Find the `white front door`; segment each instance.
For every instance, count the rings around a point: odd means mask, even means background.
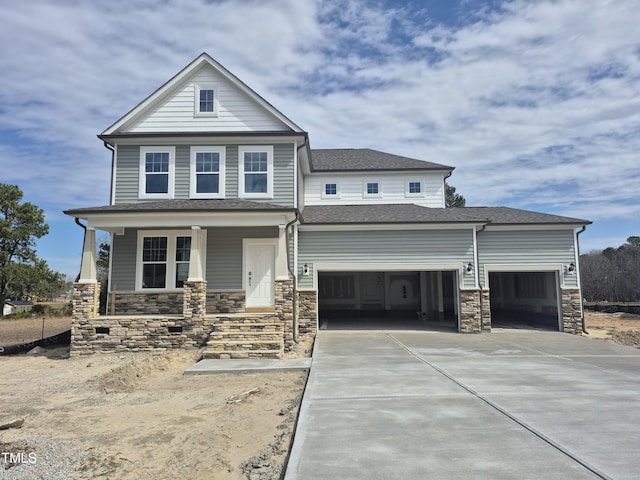
[[[275,294],[274,276],[275,268],[275,259],[276,247],[275,242],[246,241],[245,248],[245,258],[244,281],[246,293],[246,306],[250,308],[253,307],[261,307],[274,306]]]

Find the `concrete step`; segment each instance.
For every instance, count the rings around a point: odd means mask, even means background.
[[[242,351],[218,350],[209,350],[209,349],[203,353],[203,358],[210,359],[226,359],[230,358],[234,359],[249,358],[278,358],[282,352],[282,350],[270,350],[264,349],[260,350]]]

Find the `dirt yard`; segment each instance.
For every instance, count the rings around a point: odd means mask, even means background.
[[[183,371],[196,361],[196,352],[172,352],[160,354],[106,354],[68,358],[68,349],[58,348],[36,356],[20,355],[0,358],[0,479],[112,479],[174,479],[178,478],[240,480],[279,480],[289,447],[306,378],[304,372],[183,376]],[[586,325],[589,336],[640,348],[640,316],[598,313],[586,311]],[[42,318],[22,320],[0,320],[0,346],[39,339],[42,333]],[[45,320],[45,336],[69,329],[70,319],[52,319]],[[23,421],[22,427],[2,429],[3,425]],[[306,342],[297,354],[310,350],[311,344]]]
[[[589,333],[589,337],[611,341],[624,345],[640,348],[640,315],[635,315],[623,313],[603,313],[599,312],[585,311],[585,321],[586,329]]]
[[[241,479],[264,480],[279,479],[288,451],[306,378],[305,371],[184,376],[182,372],[196,361],[196,352],[105,354],[68,358],[68,348],[49,349],[44,355],[23,355],[0,357],[0,479],[181,479]],[[3,426],[25,419],[21,428],[3,428]],[[300,353],[312,346],[307,342]]]

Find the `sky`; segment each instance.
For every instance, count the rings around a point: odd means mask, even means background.
[[[580,239],[582,252],[620,246],[629,236],[640,235],[639,166],[640,144],[640,3],[636,0],[477,1],[469,0],[243,0],[30,0],[26,2],[2,2],[0,20],[0,183],[16,184],[24,191],[24,199],[44,209],[51,233],[37,242],[37,252],[53,269],[74,277],[79,270],[83,232],[62,210],[109,204],[110,154],[96,136],[205,51],[309,133],[312,148],[369,148],[457,167],[449,181],[471,206],[506,206],[593,220]]]

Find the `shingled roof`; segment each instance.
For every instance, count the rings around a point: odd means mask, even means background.
[[[86,214],[105,213],[110,213],[163,212],[186,212],[209,211],[215,212],[228,211],[287,211],[294,212],[294,208],[266,203],[249,201],[237,199],[190,199],[186,200],[172,199],[167,200],[143,202],[81,208],[68,210],[63,213],[74,216]]]
[[[375,205],[341,205],[307,206],[302,213],[302,223],[306,225],[353,224],[416,223],[471,223],[499,225],[519,225],[531,224],[547,225],[557,224],[580,225],[590,224],[590,221],[505,207],[472,207],[450,208],[434,208],[424,207],[412,204],[377,204]]]
[[[370,149],[311,149],[311,159],[312,171],[357,171],[410,170],[437,170],[452,171],[454,167],[387,153]]]

